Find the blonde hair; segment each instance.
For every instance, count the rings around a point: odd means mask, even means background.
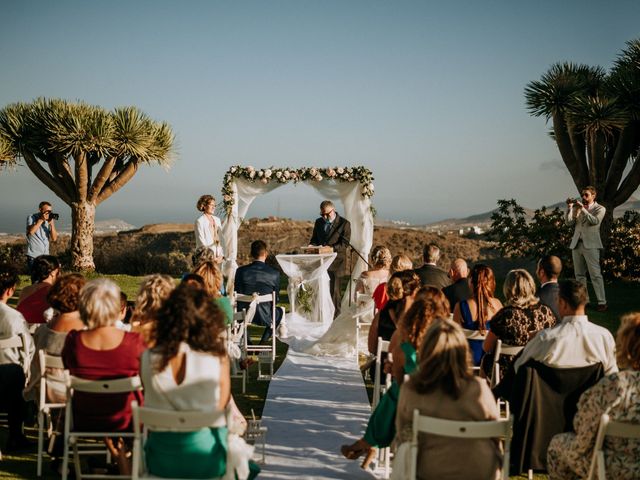
[[[418,393],[424,394],[429,393],[439,388],[452,398],[457,399],[461,394],[465,384],[473,378],[471,371],[471,357],[467,339],[459,325],[447,319],[437,319],[432,322],[425,335],[419,353],[419,368],[411,378],[411,384]]]
[[[506,305],[525,309],[540,302],[538,298],[535,294],[536,290],[535,283],[531,275],[525,269],[515,269],[508,272],[503,287],[503,291],[506,301]]]
[[[131,323],[139,322],[144,323],[154,319],[162,304],[169,296],[175,287],[174,279],[167,275],[156,274],[145,277],[141,284],[136,299],[136,304],[131,319]]]
[[[210,260],[202,261],[194,270],[193,273],[201,276],[205,283],[205,290],[210,297],[217,298],[221,296],[220,290],[222,285],[223,277],[221,272],[216,263]]]
[[[403,254],[398,255],[394,256],[391,262],[390,269],[391,274],[405,270],[409,270],[413,269],[413,264],[411,260],[407,255]]]
[[[371,253],[371,258],[372,266],[378,269],[389,269],[392,259],[390,250],[384,246],[375,246]]]
[[[627,369],[640,370],[640,312],[632,312],[621,317],[620,326],[616,335],[616,358],[619,369]]]
[[[81,321],[91,329],[115,325],[119,317],[121,308],[120,295],[120,289],[113,281],[103,278],[99,278],[87,282],[81,290],[79,298],[79,312]]]

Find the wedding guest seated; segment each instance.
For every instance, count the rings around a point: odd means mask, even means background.
[[[60,274],[60,264],[58,260],[55,256],[47,255],[40,255],[34,260],[31,271],[31,275],[32,285],[26,287],[21,291],[17,306],[17,310],[22,314],[29,324],[36,324],[45,323],[47,320],[43,314],[51,307],[47,301],[47,295],[51,287]]]
[[[71,330],[68,334],[61,354],[65,368],[74,376],[91,380],[124,378],[137,375],[140,369],[140,356],[147,347],[139,334],[118,329],[116,324],[120,310],[120,288],[109,279],[95,279],[87,283],[80,292],[79,310],[81,319],[88,330]],[[131,400],[137,400],[141,405],[142,397],[141,392],[105,395],[82,392],[76,392],[73,401],[74,431],[104,431],[109,432],[130,431],[132,427]],[[123,445],[118,441],[119,450],[109,439],[107,443],[115,458],[122,461]],[[123,472],[126,465],[119,463]]]
[[[404,254],[394,256],[390,264],[389,275],[390,276],[397,272],[414,269],[411,259]],[[384,307],[388,299],[386,288],[386,281],[377,286],[372,295],[376,309],[379,311]]]
[[[447,320],[435,320],[427,331],[420,349],[418,369],[400,389],[396,420],[397,443],[410,441],[414,409],[418,409],[421,415],[459,421],[486,421],[499,419],[499,412],[495,400],[485,380],[473,375],[470,368],[468,343],[460,327],[454,322]],[[499,447],[494,439],[461,439],[420,433],[418,439],[417,479],[441,478],[460,479],[497,479],[500,470]]]
[[[446,271],[436,266],[440,256],[440,248],[435,244],[432,243],[425,246],[423,252],[424,265],[414,270],[421,280],[422,285],[431,285],[441,289],[447,286],[451,283]]]
[[[451,309],[451,313],[453,313],[454,308],[460,301],[467,300],[472,297],[472,292],[468,280],[468,266],[466,261],[461,258],[456,258],[451,264],[448,274],[452,283],[442,289],[449,302]]]
[[[264,295],[276,292],[276,303],[279,299],[280,281],[280,272],[266,263],[268,252],[266,243],[261,240],[252,241],[250,252],[253,259],[252,263],[238,268],[235,275],[234,288],[238,294],[249,295],[257,294]],[[273,306],[271,302],[258,303],[252,323],[266,327],[262,337],[261,343],[271,338],[272,310]],[[283,310],[276,307],[275,316],[276,325],[280,325],[283,315]],[[238,302],[236,306],[237,311],[248,310],[250,305],[246,302]]]
[[[552,255],[544,255],[538,262],[536,270],[536,275],[541,284],[537,294],[541,303],[548,306],[553,312],[557,321],[561,320],[558,308],[558,279],[562,269],[562,262],[559,257]]]
[[[583,393],[579,401],[577,411],[573,421],[574,432],[559,434],[553,437],[546,454],[550,480],[567,480],[587,478],[601,415],[607,413],[613,421],[617,421],[640,424],[640,313],[636,312],[622,317],[616,338],[616,354],[618,367],[622,370],[603,378],[595,385]],[[605,437],[604,446],[607,478],[628,480],[640,478],[640,440],[617,437]]]
[[[154,347],[143,354],[141,362],[141,376],[145,390],[145,405],[153,408],[176,411],[223,411],[230,401],[230,368],[223,337],[225,330],[224,314],[211,300],[204,290],[182,283],[171,294],[159,312],[157,327],[154,332]],[[145,446],[145,462],[150,473],[161,477],[184,478],[216,478],[224,476],[227,469],[236,467],[239,462],[247,462],[250,455],[239,458],[235,450],[229,458],[227,441],[228,429],[223,416],[219,423],[193,433],[150,431]],[[231,465],[226,462],[230,457],[232,461]]]
[[[481,333],[486,333],[490,327],[490,322],[493,317],[502,307],[500,300],[494,297],[495,287],[495,277],[493,271],[489,266],[482,264],[478,264],[473,267],[469,282],[472,292],[472,296],[467,300],[460,301],[453,309],[453,320],[467,330],[479,331]],[[479,366],[483,355],[483,341],[478,339],[468,339],[472,356],[472,361],[474,366]]]
[[[508,272],[503,287],[503,291],[506,301],[505,307],[495,314],[491,321],[490,330],[484,342],[483,349],[487,354],[482,362],[485,374],[490,375],[493,361],[493,353],[498,339],[505,344],[512,346],[524,346],[537,332],[555,325],[556,320],[552,310],[547,305],[542,305],[535,295],[536,288],[533,278],[526,270],[516,269]],[[501,355],[499,360],[501,376],[503,376],[513,361],[512,357],[505,355]]]
[[[167,275],[156,274],[145,277],[140,285],[131,319],[131,330],[140,334],[148,346],[152,340],[152,331],[155,326],[157,312],[163,303],[175,287],[174,279]]]
[[[516,371],[528,361],[532,359],[554,368],[568,368],[589,366],[599,363],[603,365],[605,376],[618,371],[615,355],[615,343],[612,335],[608,330],[589,321],[585,311],[588,299],[586,286],[575,280],[566,280],[559,282],[559,311],[562,317],[561,323],[552,328],[547,328],[539,332],[526,346],[514,365]]]
[[[201,277],[204,282],[204,287],[211,300],[223,311],[225,318],[225,324],[230,325],[233,320],[233,309],[230,301],[228,297],[222,294],[223,284],[223,276],[218,263],[215,261],[208,260],[202,262],[196,267],[192,273]]]
[[[343,445],[340,450],[346,458],[353,459],[366,455],[362,467],[366,468],[373,459],[375,452],[374,447],[383,448],[390,445],[395,435],[394,425],[399,391],[399,387],[404,379],[404,375],[413,373],[417,365],[416,353],[430,324],[436,319],[449,316],[449,302],[440,290],[432,286],[424,286],[417,292],[416,299],[403,317],[391,341],[390,350],[393,354],[393,363],[391,367],[393,378],[392,385],[381,398],[370,418],[364,436],[351,445]]]
[[[404,270],[393,274],[386,285],[387,294],[389,299],[384,308],[377,313],[374,318],[370,327],[368,335],[368,348],[369,352],[375,355],[377,351],[378,337],[382,337],[383,340],[389,341],[395,331],[399,318],[409,309],[413,302],[415,295],[420,287],[420,278],[411,270]]]
[[[121,291],[120,298],[120,312],[118,320],[116,326],[120,329],[127,331],[131,331],[132,326],[131,321],[134,306],[130,306],[127,295]]]
[[[383,246],[375,246],[370,255],[371,266],[369,270],[362,272],[362,273],[356,284],[356,293],[363,293],[371,296],[380,283],[385,283],[388,279],[390,274],[391,254],[388,248]]]
[[[19,282],[18,270],[13,266],[3,263],[0,267],[0,339],[6,339],[22,333],[27,343],[27,348],[31,355],[24,357],[17,348],[0,350],[0,384],[1,388],[0,401],[0,411],[8,415],[9,435],[4,452],[20,450],[30,445],[23,433],[23,423],[25,416],[25,402],[22,395],[34,350],[28,324],[21,313],[8,306],[7,302],[14,294]]]
[[[31,372],[29,384],[25,390],[24,396],[27,401],[37,401],[39,397],[39,392],[41,373],[38,358],[38,351],[43,350],[50,355],[60,356],[68,333],[73,330],[84,330],[85,326],[80,317],[79,308],[79,302],[80,292],[86,283],[86,279],[80,273],[61,275],[52,286],[47,296],[47,300],[55,312],[52,318],[47,324],[40,325],[33,336],[36,351],[34,356],[35,360],[31,363]],[[60,389],[48,391],[46,396],[50,402],[64,402],[66,398],[66,392],[62,383]],[[54,372],[62,378],[62,371]]]

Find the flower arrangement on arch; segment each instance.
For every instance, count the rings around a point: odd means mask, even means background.
[[[272,167],[259,169],[249,166],[233,165],[224,175],[222,191],[223,207],[228,216],[231,212],[234,202],[233,191],[231,185],[235,179],[242,179],[252,182],[259,182],[265,184],[276,182],[284,184],[292,181],[297,184],[298,182],[332,180],[339,182],[359,182],[361,186],[361,193],[363,197],[368,198],[372,197],[374,193],[373,175],[369,169],[363,166],[347,167],[330,167],[326,168],[306,167],[297,169],[289,168],[278,168]]]

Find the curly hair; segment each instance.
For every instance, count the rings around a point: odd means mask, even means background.
[[[427,329],[434,319],[439,318],[447,318],[450,312],[449,307],[449,302],[440,289],[432,286],[423,286],[418,291],[415,299],[412,305],[402,318],[400,324],[402,330],[407,336],[411,344],[417,349],[422,342],[423,337]]]
[[[143,323],[155,319],[156,314],[175,286],[173,279],[169,275],[155,274],[146,277],[141,284],[139,290],[136,300],[136,304],[131,319],[132,323],[139,322]]]
[[[63,275],[57,279],[47,294],[47,301],[50,306],[61,313],[67,313],[75,311],[79,309],[79,305],[80,291],[87,282],[83,275],[76,273],[72,273]]]
[[[419,394],[427,394],[439,388],[455,400],[460,396],[465,384],[473,378],[471,367],[471,356],[467,340],[461,328],[458,324],[446,319],[435,319],[427,330],[419,352],[419,367],[411,377],[410,384]]]
[[[208,295],[212,298],[217,298],[221,296],[220,290],[222,285],[223,277],[218,265],[213,261],[207,260],[209,261],[204,261],[199,264],[192,273],[201,276],[205,283],[205,289]]]
[[[20,281],[18,269],[15,265],[7,263],[2,263],[0,266],[0,295],[4,295],[5,292],[10,289],[19,285]]]
[[[473,297],[477,303],[477,320],[479,324],[479,330],[482,332],[486,331],[486,324],[489,319],[488,311],[490,304],[490,299],[494,297],[496,285],[494,273],[492,269],[488,266],[483,264],[476,264],[471,271],[471,278],[473,293]]]
[[[223,336],[225,329],[225,323],[224,314],[210,298],[205,291],[186,284],[180,284],[171,293],[162,305],[157,315],[158,321],[152,335],[155,342],[154,352],[160,355],[159,362],[153,366],[156,371],[161,371],[166,368],[170,360],[178,354],[181,342],[185,342],[194,350],[218,356],[226,355],[226,349]]]
[[[405,270],[403,271],[397,272],[392,275],[386,285],[387,293],[390,300],[400,300],[411,294],[420,287],[420,279],[413,270]]]
[[[215,197],[211,195],[206,194],[199,197],[199,198],[196,205],[197,210],[203,212],[205,207],[211,202],[215,202]]]
[[[371,255],[371,262],[373,266],[379,269],[388,269],[391,264],[392,258],[390,250],[384,246],[377,246],[372,249]]]
[[[620,324],[616,337],[616,355],[617,363],[620,369],[629,368],[635,370],[640,370],[640,312],[632,312],[621,317]]]
[[[53,271],[61,268],[61,265],[57,257],[50,255],[41,255],[36,257],[31,268],[31,277],[32,283],[40,283],[49,277]]]

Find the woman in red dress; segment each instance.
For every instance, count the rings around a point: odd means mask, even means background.
[[[50,308],[47,298],[48,293],[54,283],[60,274],[60,264],[58,260],[55,256],[47,255],[41,255],[35,259],[32,268],[31,275],[32,285],[25,287],[21,292],[16,309],[21,313],[29,324],[37,324],[46,323],[47,319],[44,316],[44,312]]]

